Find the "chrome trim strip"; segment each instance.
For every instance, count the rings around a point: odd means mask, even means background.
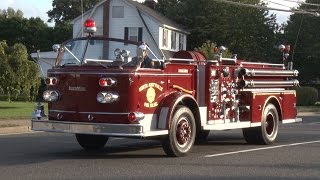
[[[159,74],[145,73],[136,73],[136,75],[145,75],[160,76],[192,76],[192,74],[187,74],[183,73],[179,74]]]
[[[115,75],[113,74],[122,75],[134,75],[134,73],[116,73],[100,72],[80,72],[70,71],[68,72],[48,72],[48,74],[78,74],[82,75],[80,74],[89,75]]]
[[[45,120],[32,120],[32,130],[37,131],[55,132],[66,133],[71,133],[75,134],[78,133],[85,134],[104,135],[108,136],[129,137],[144,137],[164,135],[168,134],[168,130],[159,130],[145,131],[143,125],[137,124],[118,124],[96,123],[71,122],[50,121]]]
[[[117,113],[103,112],[77,112],[80,114],[96,114],[100,115],[98,114],[105,115],[127,115],[130,113]]]
[[[266,89],[261,88],[257,89],[242,89],[238,90],[241,92],[245,92],[249,91],[254,93],[257,92],[276,92],[281,93],[287,91],[283,88],[272,88],[268,89],[270,88]]]
[[[49,112],[64,113],[72,113],[87,114],[95,114],[110,115],[127,115],[130,113],[118,113],[102,112],[83,112],[71,111],[55,110],[49,110]]]

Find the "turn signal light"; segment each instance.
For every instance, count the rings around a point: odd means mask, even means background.
[[[49,77],[45,79],[45,84],[48,85],[56,85],[58,83],[58,79],[55,77]]]
[[[128,119],[129,123],[138,123],[139,121],[144,119],[145,115],[143,113],[139,112],[132,112],[128,114]]]
[[[116,85],[116,81],[117,82],[115,79],[111,78],[101,78],[99,81],[99,85],[102,87],[108,87]]]
[[[129,122],[133,122],[137,119],[136,118],[135,112],[134,114],[133,112],[129,114],[128,117]]]

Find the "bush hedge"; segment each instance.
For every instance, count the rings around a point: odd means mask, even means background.
[[[318,99],[318,90],[316,88],[312,87],[297,87],[293,89],[295,89],[297,93],[297,105],[300,106],[314,106]]]

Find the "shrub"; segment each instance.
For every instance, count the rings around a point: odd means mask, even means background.
[[[297,87],[295,89],[297,93],[297,105],[300,106],[310,106],[315,105],[318,99],[318,90],[316,88],[310,87]]]

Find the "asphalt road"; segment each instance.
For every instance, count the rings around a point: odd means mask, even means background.
[[[244,140],[240,130],[211,132],[207,143],[194,146],[192,153],[185,157],[179,158],[167,158],[158,141],[115,138],[109,140],[105,149],[101,152],[89,153],[80,148],[73,135],[64,134],[38,133],[7,135],[0,135],[0,179],[320,179],[320,115],[304,117],[304,123],[281,125],[277,142],[269,146],[248,145]]]

